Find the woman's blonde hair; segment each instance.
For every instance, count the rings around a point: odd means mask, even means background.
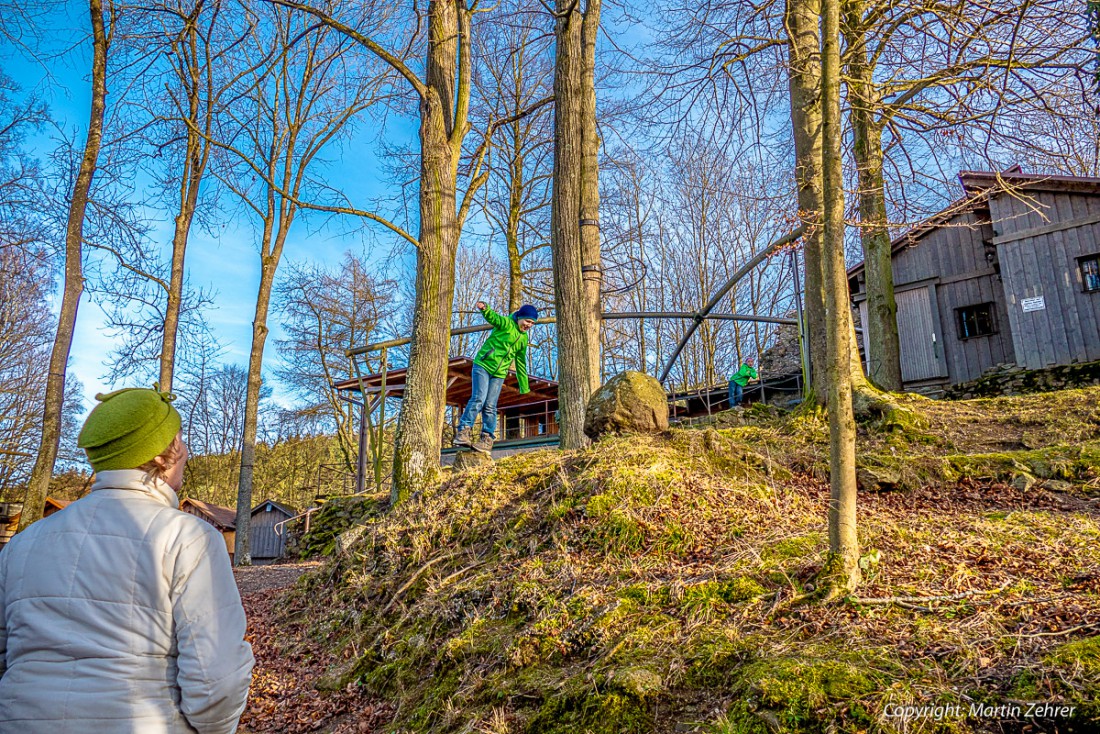
[[[135,468],[146,471],[146,481],[153,479],[164,480],[167,470],[179,461],[183,454],[183,442],[180,434],[177,434],[170,444],[156,457]],[[156,458],[163,458],[165,462],[164,467],[157,463]]]

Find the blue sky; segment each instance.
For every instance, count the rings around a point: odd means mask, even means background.
[[[230,208],[237,215],[228,219],[216,238],[193,226],[187,256],[187,269],[192,286],[215,291],[215,304],[204,313],[213,333],[225,349],[223,361],[247,364],[252,334],[252,322],[259,279],[257,239],[246,212]],[[83,142],[90,106],[89,70],[91,49],[87,33],[87,4],[67,2],[45,18],[46,37],[58,45],[45,61],[36,61],[7,47],[1,57],[4,72],[14,78],[26,92],[35,91],[43,97],[57,125]],[[337,262],[346,250],[358,252],[375,243],[372,253],[382,267],[400,267],[407,262],[392,260],[388,239],[379,228],[355,230],[357,223],[348,219],[308,213],[299,216],[292,229],[280,268],[293,261]],[[376,156],[378,133],[365,119],[352,137],[327,157],[333,162],[326,174],[329,183],[346,192],[357,206],[389,190]],[[105,327],[106,315],[86,291],[81,301],[71,354],[70,370],[84,385],[86,411],[92,409],[95,394],[122,386],[106,383],[104,358],[114,344]],[[149,214],[159,222],[150,238],[159,243],[169,243],[172,235],[171,212],[155,211]],[[415,138],[415,128],[392,117],[384,136],[391,143]],[[275,341],[281,337],[276,314],[271,314],[264,362],[269,369],[277,358]],[[33,141],[35,154],[44,159],[56,144],[57,131],[47,130]],[[224,206],[235,205],[231,194],[224,197]],[[274,384],[276,401],[280,398],[279,386]]]

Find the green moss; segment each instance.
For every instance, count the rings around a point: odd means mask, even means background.
[[[977,454],[955,455],[948,457],[949,464],[955,475],[948,480],[958,477],[987,478],[1007,480],[1024,475],[1045,479],[1056,479],[1072,481],[1085,478],[1100,467],[1100,446],[1095,442],[1075,445],[1055,445],[1040,449]]]
[[[736,630],[723,628],[715,624],[704,628],[689,640],[684,653],[684,658],[686,663],[685,682],[688,686],[706,688],[727,686],[736,670],[752,658],[755,648],[752,640],[741,637]]]
[[[601,522],[596,525],[592,533],[592,537],[605,552],[617,554],[627,554],[640,550],[646,539],[646,533],[638,519],[625,510],[614,509]]]
[[[527,734],[577,734],[584,731],[590,734],[644,734],[652,731],[652,718],[643,702],[636,697],[624,692],[590,692],[554,697],[547,700],[528,724],[526,730]]]
[[[743,667],[737,674],[734,686],[758,702],[758,706],[769,710],[788,731],[821,731],[837,720],[842,718],[854,723],[871,723],[871,716],[866,699],[875,693],[888,689],[892,680],[878,669],[884,664],[884,657],[872,654],[859,655],[833,650],[827,657],[816,654],[762,659]]]
[[[761,549],[761,559],[766,566],[784,565],[792,561],[800,561],[815,557],[822,551],[825,541],[824,535],[819,532],[813,532],[803,535],[787,538],[768,544]]]
[[[1048,664],[1058,667],[1081,671],[1083,677],[1092,678],[1100,683],[1100,636],[1093,636],[1061,645],[1048,654],[1045,659]]]
[[[739,577],[728,581],[713,581],[697,584],[687,587],[684,591],[684,604],[689,606],[693,601],[711,599],[728,604],[736,604],[754,599],[764,594],[766,590],[755,580],[748,577]]]

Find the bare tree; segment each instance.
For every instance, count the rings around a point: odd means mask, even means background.
[[[596,127],[595,50],[601,11],[601,0],[586,0],[583,4],[574,0],[556,0],[554,13],[556,21],[554,168],[551,226],[558,342],[558,365],[561,447],[569,450],[588,444],[583,428],[588,399],[600,384],[601,265],[599,222],[599,140]]]
[[[489,132],[483,144],[487,146],[486,164],[487,180],[482,190],[483,200],[482,211],[504,242],[508,268],[507,291],[507,309],[514,312],[526,300],[539,300],[529,281],[547,266],[543,253],[549,249],[548,222],[553,145],[551,118],[553,95],[549,47],[553,35],[531,26],[532,12],[523,12],[522,7],[505,14],[498,10],[496,23],[482,23],[474,38],[479,74],[475,75],[476,104],[471,107],[475,126]]]
[[[42,433],[37,458],[28,486],[27,497],[20,521],[21,530],[41,518],[58,450],[64,410],[66,370],[76,321],[78,304],[83,287],[82,260],[84,219],[102,140],[107,87],[107,59],[115,10],[112,1],[107,0],[111,21],[105,21],[103,0],[88,0],[93,50],[91,110],[83,157],[72,194],[66,236],[64,282],[60,316],[52,350],[42,412]]]
[[[352,118],[369,104],[373,89],[348,66],[348,42],[325,28],[309,28],[302,15],[265,3],[257,8],[249,42],[236,47],[245,58],[237,62],[251,71],[240,79],[240,92],[220,120],[218,145],[225,153],[225,168],[218,171],[219,178],[253,216],[259,231],[260,274],[249,361],[238,486],[235,564],[250,565],[249,528],[264,350],[268,333],[267,323],[274,280],[292,226],[310,185],[309,173]],[[263,68],[253,68],[249,60],[273,47],[278,51],[273,63]]]
[[[311,264],[294,264],[276,290],[276,298],[286,338],[277,342],[281,359],[275,374],[301,402],[299,407],[291,411],[298,419],[315,419],[315,425],[335,434],[345,465],[349,471],[354,468],[358,447],[358,420],[354,406],[342,400],[333,385],[354,376],[350,360],[345,353],[348,345],[361,345],[373,341],[382,322],[392,316],[395,284],[372,275],[362,257],[346,252],[340,263],[333,267]]]
[[[408,66],[419,35],[419,28],[401,52],[387,48],[374,36],[340,21],[327,11],[288,0],[271,1],[315,15],[321,22],[353,39],[366,51],[389,66],[406,83],[419,104],[419,235],[415,239],[393,224],[373,217],[417,246],[415,303],[405,391],[395,441],[392,500],[395,504],[438,479],[446,385],[439,377],[446,372],[455,281],[455,262],[459,236],[473,200],[488,175],[481,168],[487,146],[481,145],[470,165],[467,188],[460,201],[458,181],[464,141],[470,125],[473,55],[470,26],[479,8],[479,0],[432,0],[427,7],[427,34],[423,41],[423,76]]]
[[[907,139],[921,140],[941,130],[964,126],[981,129],[1015,108],[1034,105],[1037,86],[1077,76],[1086,56],[1081,49],[1089,33],[1065,0],[1038,0],[1006,9],[981,3],[939,2],[898,3],[881,0],[844,0],[842,26],[847,48],[844,56],[853,143],[853,157],[858,175],[860,228],[866,271],[868,314],[869,374],[873,383],[887,390],[901,390],[900,348],[897,333],[885,168],[891,147],[894,168],[905,167],[912,145]],[[1040,117],[1051,118],[1049,107]]]
[[[822,170],[823,195],[822,238],[827,342],[828,408],[830,431],[830,480],[829,529],[831,576],[826,580],[832,585],[827,595],[834,596],[852,591],[860,582],[859,554],[856,511],[855,440],[856,434],[852,395],[852,325],[844,253],[845,232],[840,103],[840,53],[839,0],[821,0],[822,34],[821,50]]]

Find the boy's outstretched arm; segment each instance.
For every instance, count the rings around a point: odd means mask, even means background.
[[[486,303],[479,301],[476,305],[477,310],[479,310],[487,322],[496,328],[503,328],[505,321],[508,317],[499,315],[489,307]]]

